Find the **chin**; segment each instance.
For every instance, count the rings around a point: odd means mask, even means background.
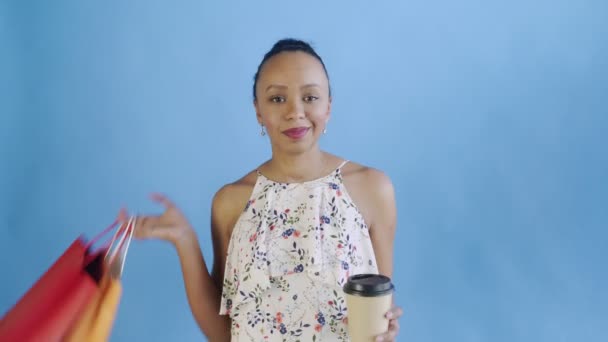
[[[316,145],[314,142],[308,141],[302,141],[293,143],[289,146],[283,146],[279,149],[285,153],[295,155],[305,153],[309,151],[313,150]]]

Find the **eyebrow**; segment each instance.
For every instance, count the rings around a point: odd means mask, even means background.
[[[272,84],[268,86],[265,91],[267,91],[272,88],[286,89],[288,87],[284,85],[280,85]],[[315,87],[320,87],[320,85],[316,83],[310,83],[302,86],[301,89]]]

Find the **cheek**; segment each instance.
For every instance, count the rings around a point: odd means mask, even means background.
[[[280,123],[277,121],[275,117],[271,116],[268,116],[263,119],[267,130],[270,132],[280,129]]]
[[[271,127],[275,125],[276,125],[276,118],[278,117],[278,113],[270,107],[260,107],[259,110],[260,115],[260,119],[265,126],[267,127]]]
[[[315,124],[316,126],[325,125],[326,122],[328,118],[327,112],[325,111],[317,111],[315,112],[310,114],[309,116],[309,120]]]

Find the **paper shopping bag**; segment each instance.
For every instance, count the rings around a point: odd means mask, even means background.
[[[116,222],[90,242],[86,242],[82,237],[77,238],[66,250],[5,315],[0,322],[0,342],[9,341],[18,341],[22,342],[37,341],[52,342],[61,340],[85,306],[93,297],[97,290],[104,271],[104,248],[95,251],[91,250],[92,244],[104,234],[115,226]]]
[[[91,342],[103,342],[108,341],[112,328],[120,300],[122,289],[120,281],[111,277],[105,277],[102,281],[101,288],[97,292],[93,298],[88,304],[63,341],[68,342],[80,342],[84,341]]]

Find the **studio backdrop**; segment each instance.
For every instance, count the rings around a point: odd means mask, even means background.
[[[394,279],[397,303],[405,309],[398,341],[608,341],[607,240],[608,232],[608,3],[602,0],[512,1],[236,1],[37,1],[1,0],[0,13],[0,312],[6,312],[80,232],[91,236],[112,222],[122,205],[137,213],[155,214],[162,210],[147,199],[150,191],[164,192],[180,206],[196,229],[208,265],[212,260],[209,220],[212,196],[222,185],[234,181],[270,157],[269,139],[260,135],[252,103],[252,78],[263,55],[279,38],[292,37],[310,41],[326,62],[333,90],[332,116],[320,146],[341,157],[380,169],[392,177],[398,208]],[[136,240],[131,247],[122,278],[123,292],[111,341],[204,341],[189,311],[176,252],[168,243]]]

